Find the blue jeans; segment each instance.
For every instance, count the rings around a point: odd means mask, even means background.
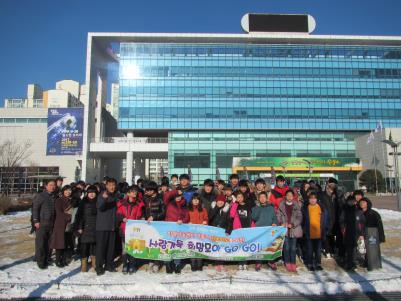
[[[286,236],[283,248],[283,257],[284,263],[289,264],[295,264],[296,262],[296,254],[297,238],[293,238],[287,237]]]
[[[308,239],[307,242],[307,265],[311,267],[316,267],[321,265],[321,248],[322,244],[321,239]]]

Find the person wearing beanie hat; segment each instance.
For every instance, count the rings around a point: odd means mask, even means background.
[[[281,175],[280,175],[276,177],[276,183],[275,187],[271,190],[271,193],[269,197],[269,202],[273,204],[276,211],[277,213],[280,203],[284,200],[286,192],[290,189],[289,188],[286,183],[286,179]]]
[[[226,200],[226,196],[223,194],[218,194],[216,198],[212,203],[209,210],[208,214],[209,218],[209,225],[212,226],[224,229],[227,235],[231,234],[232,228],[232,224],[230,216],[230,204]],[[217,260],[215,263],[217,272],[223,272],[223,262]],[[232,193],[232,190],[229,191]]]
[[[88,272],[88,258],[90,257],[91,262],[90,263],[93,270],[97,269],[96,268],[96,259],[95,255],[96,245],[96,223],[97,209],[96,204],[97,200],[97,196],[99,192],[97,186],[93,185],[89,185],[86,190],[86,195],[80,203],[77,212],[75,226],[80,237],[81,268],[81,272]]]
[[[234,193],[233,195],[233,190],[231,186],[230,185],[226,185],[224,189],[224,194],[226,198],[225,202],[226,201],[228,204],[230,207],[234,201],[235,202],[236,199]]]

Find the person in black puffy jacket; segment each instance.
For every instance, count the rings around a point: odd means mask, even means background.
[[[87,188],[86,195],[80,204],[78,208],[75,227],[80,236],[81,248],[81,272],[87,272],[88,257],[90,256],[91,260],[91,265],[93,269],[96,269],[96,259],[95,255],[96,245],[96,227],[97,209],[96,204],[98,191],[96,186],[91,185]]]

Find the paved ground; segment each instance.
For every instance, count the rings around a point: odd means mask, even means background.
[[[383,209],[396,210],[397,210],[397,203],[396,196],[380,196],[372,195],[368,194],[367,196],[372,202],[374,207]]]

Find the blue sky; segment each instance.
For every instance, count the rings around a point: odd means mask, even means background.
[[[85,76],[85,61],[87,32],[200,32],[223,33],[241,33],[240,20],[246,12],[271,13],[307,13],[313,15],[317,22],[315,34],[396,35],[401,36],[401,0],[234,0],[203,0],[199,1],[183,0],[162,0],[158,1],[120,0],[105,1],[97,0],[0,0],[0,33],[2,41],[0,49],[0,107],[5,97],[25,97],[27,83],[38,83],[45,89],[54,88],[55,81],[63,79],[74,79],[83,83]]]

